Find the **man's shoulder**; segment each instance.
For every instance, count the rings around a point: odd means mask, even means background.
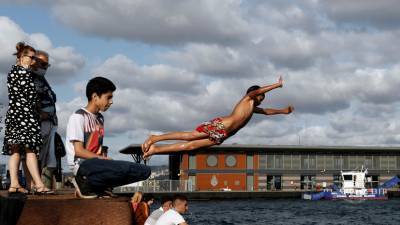
[[[81,108],[77,110],[71,115],[77,114],[78,115],[83,115],[88,113],[83,109]]]
[[[84,113],[82,109],[79,109],[75,111],[75,112],[70,115],[68,122],[68,126],[75,125],[77,123],[82,123],[84,120]]]
[[[167,211],[161,216],[164,216],[168,218],[174,218],[172,219],[179,218],[183,218],[180,213],[179,213],[176,211],[172,209],[171,209]]]

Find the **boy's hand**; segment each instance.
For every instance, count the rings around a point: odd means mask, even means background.
[[[287,114],[289,114],[293,112],[294,111],[294,107],[292,106],[288,106],[286,110],[287,110]]]
[[[283,80],[281,75],[278,80],[279,87],[283,88],[281,87],[283,87]]]

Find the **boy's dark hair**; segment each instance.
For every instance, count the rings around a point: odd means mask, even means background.
[[[184,201],[188,201],[188,198],[186,196],[179,194],[175,194],[173,197],[173,202],[175,202],[177,200]]]
[[[254,86],[249,87],[247,90],[246,94],[250,93],[251,92],[259,89],[261,87],[257,85],[252,85]]]
[[[146,202],[146,203],[150,201],[150,200],[154,200],[154,195],[152,194],[145,194],[142,199],[142,202]]]
[[[116,88],[114,84],[108,79],[103,77],[96,77],[89,80],[89,81],[86,87],[86,95],[89,101],[92,99],[92,94],[95,93],[99,96],[106,93],[110,91],[113,92],[117,89]]]
[[[161,201],[161,205],[162,205],[167,202],[169,201],[173,201],[172,197],[170,196],[166,196],[162,197]]]

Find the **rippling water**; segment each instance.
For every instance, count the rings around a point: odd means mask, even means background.
[[[394,199],[386,201],[318,201],[292,200],[285,199],[275,200],[260,200],[213,201],[193,201],[189,202],[189,213],[184,216],[189,225],[254,225],[277,224],[320,224],[324,225],[333,224],[349,224],[353,225],[370,224],[387,224],[400,225],[400,199]]]

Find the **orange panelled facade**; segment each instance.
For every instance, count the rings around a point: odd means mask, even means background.
[[[248,168],[247,156],[246,152],[242,152],[236,153],[220,151],[216,152],[214,151],[209,153],[199,153],[191,155],[185,153],[182,155],[180,167],[181,174],[179,179],[184,180],[192,178],[196,184],[196,189],[199,191],[211,191],[220,190],[224,188],[228,188],[232,190],[241,191],[248,190],[248,179],[251,179],[251,186],[254,191],[254,186],[256,178],[255,174],[250,174],[250,178],[248,178],[249,174],[246,172],[254,169],[256,157],[255,156],[251,158],[253,162],[250,168]]]
[[[196,165],[197,165],[196,169],[200,170],[205,169],[232,169],[236,170],[239,169],[246,169],[246,155],[244,154],[222,154],[224,153],[219,154],[215,153],[216,154],[197,154],[196,157]],[[215,155],[218,159],[218,161],[217,166],[213,167],[207,166],[207,159],[209,155]],[[233,156],[237,159],[237,163],[235,166],[231,167],[227,166],[225,162],[225,157],[229,155]]]
[[[196,177],[196,181],[197,189],[203,191],[211,191],[220,190],[223,188],[228,188],[232,190],[239,191],[246,190],[246,174],[220,174],[216,173],[218,174],[198,174]],[[212,184],[213,180],[216,183]]]

